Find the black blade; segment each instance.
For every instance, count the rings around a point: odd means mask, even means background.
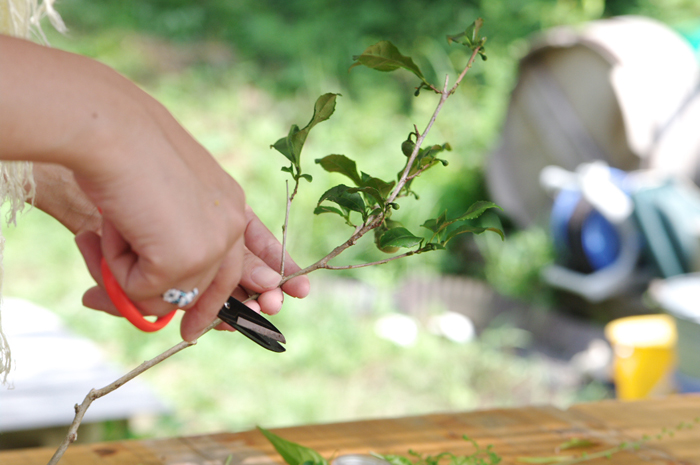
[[[217,316],[223,321],[259,345],[274,352],[284,352],[286,349],[277,342],[286,342],[284,337],[280,331],[271,323],[263,317],[239,301],[232,297],[230,297]]]

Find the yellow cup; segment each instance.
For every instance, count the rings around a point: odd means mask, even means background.
[[[613,347],[614,355],[613,377],[618,398],[622,400],[640,399],[673,392],[672,376],[676,361],[676,347],[677,337],[675,323],[671,316],[658,314],[660,315],[644,315],[621,318],[610,322],[605,328],[606,337]]]

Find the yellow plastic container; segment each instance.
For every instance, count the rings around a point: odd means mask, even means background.
[[[642,399],[656,395],[663,395],[673,392],[672,378],[676,361],[676,351],[677,335],[674,319],[668,315],[641,315],[618,319],[611,322],[605,327],[605,335],[613,347],[614,355],[613,377],[618,398],[622,400]]]

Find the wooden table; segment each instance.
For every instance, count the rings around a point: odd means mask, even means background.
[[[493,450],[503,458],[502,464],[515,464],[520,456],[553,456],[557,446],[572,438],[586,438],[597,442],[597,446],[585,449],[589,454],[628,441],[639,440],[644,434],[654,436],[664,428],[672,430],[681,422],[695,424],[694,428],[675,431],[672,437],[650,441],[638,451],[616,453],[611,461],[603,458],[588,462],[594,464],[683,464],[700,463],[700,396],[684,395],[661,399],[633,402],[608,401],[577,405],[565,411],[550,407],[531,407],[429,415],[412,417],[293,427],[273,430],[282,437],[318,450],[326,457],[349,453],[406,453],[409,448],[424,453],[450,451],[459,454],[471,454],[474,448],[460,438],[465,434],[473,438],[482,446],[493,445]],[[248,431],[156,440],[140,440],[72,446],[61,463],[67,465],[222,465],[230,455],[232,464],[257,465],[273,465],[283,463],[271,446],[258,431]],[[27,449],[0,453],[0,465],[44,465],[54,451],[48,449]]]

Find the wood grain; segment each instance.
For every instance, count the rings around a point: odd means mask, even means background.
[[[463,434],[473,438],[482,446],[493,445],[493,450],[504,458],[502,464],[517,464],[520,456],[552,456],[558,445],[572,438],[587,438],[598,445],[585,450],[590,453],[617,445],[622,441],[637,441],[645,434],[654,436],[665,428],[674,429],[673,437],[666,437],[660,441],[651,441],[637,451],[617,453],[612,460],[600,459],[589,464],[685,464],[700,463],[700,425],[695,422],[700,416],[700,396],[686,395],[634,402],[608,401],[577,405],[565,411],[547,406],[437,414],[412,417],[293,427],[272,430],[279,435],[317,450],[326,457],[350,453],[405,453],[410,449],[424,453],[450,451],[456,454],[471,454],[473,447],[462,439]],[[222,465],[230,455],[232,464],[253,465],[275,465],[283,463],[272,447],[258,431],[238,432],[156,440],[127,441],[74,446],[65,455],[61,465]],[[29,449],[0,453],[0,465],[44,465],[53,453],[52,449]],[[695,429],[674,430],[681,423],[696,423]]]

